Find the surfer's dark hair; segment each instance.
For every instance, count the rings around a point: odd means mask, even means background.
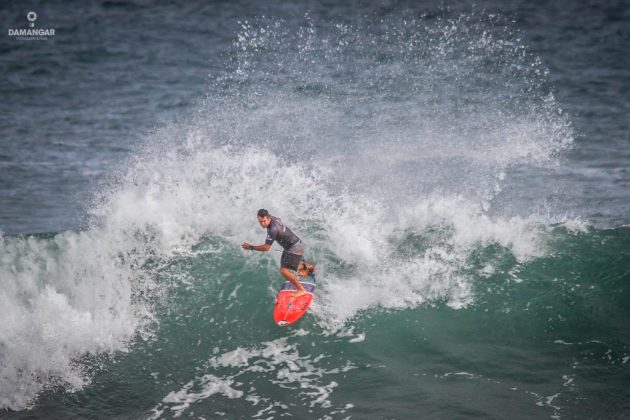
[[[270,216],[269,212],[265,209],[259,209],[257,215],[259,217],[270,217]]]

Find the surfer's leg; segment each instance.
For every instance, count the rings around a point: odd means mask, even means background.
[[[296,297],[307,293],[299,281],[295,273],[298,270],[302,256],[284,251],[281,258],[281,266],[280,273],[295,286],[297,290],[294,294]]]
[[[292,295],[295,297],[300,296],[306,293],[306,291],[296,276],[293,271],[287,268],[281,268],[280,271],[281,274],[296,287],[297,291]]]

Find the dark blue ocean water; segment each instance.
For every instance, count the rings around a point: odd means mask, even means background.
[[[0,416],[10,418],[276,418],[287,416],[302,418],[624,418],[630,414],[630,295],[630,6],[624,1],[570,2],[188,2],[108,1],[73,3],[57,1],[14,2],[0,6],[0,285]],[[307,256],[320,266],[318,294],[308,315],[294,328],[274,326],[270,310],[280,285],[279,252],[251,255],[240,250],[239,243],[264,241],[254,215],[260,206],[283,218],[307,244]],[[46,39],[16,38],[9,31],[29,28],[28,11],[37,13],[32,27],[55,29]]]

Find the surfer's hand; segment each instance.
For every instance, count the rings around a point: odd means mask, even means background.
[[[245,241],[242,245],[242,248],[248,250],[252,248],[252,245],[246,242]]]

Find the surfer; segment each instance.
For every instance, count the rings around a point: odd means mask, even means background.
[[[265,252],[270,250],[274,240],[284,248],[281,258],[281,264],[280,273],[295,286],[297,290],[293,296],[297,297],[307,293],[294,272],[304,276],[316,273],[314,264],[302,261],[304,250],[303,242],[282,222],[280,218],[270,215],[266,209],[260,209],[257,214],[258,221],[261,226],[267,229],[267,236],[264,244],[254,246],[245,241],[242,245],[242,248],[250,250]]]

